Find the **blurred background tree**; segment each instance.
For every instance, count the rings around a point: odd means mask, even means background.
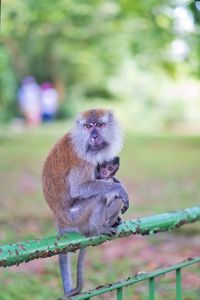
[[[154,127],[160,124],[170,125],[176,121],[190,118],[188,114],[188,105],[194,104],[193,112],[199,108],[198,93],[198,82],[200,75],[200,50],[199,37],[200,27],[199,23],[200,7],[199,1],[161,1],[155,0],[147,1],[112,1],[98,0],[92,1],[64,0],[55,1],[49,0],[19,2],[15,0],[9,0],[2,6],[2,41],[0,49],[1,103],[1,109],[0,120],[7,120],[17,114],[16,106],[17,88],[24,76],[33,75],[39,83],[48,80],[53,82],[58,90],[62,101],[58,116],[63,117],[69,117],[76,113],[78,106],[89,102],[93,105],[101,100],[106,100],[108,105],[118,105],[119,110],[124,114],[128,111],[128,115],[142,126]],[[194,101],[188,101],[188,95],[191,96],[191,88],[194,95]],[[196,119],[196,115],[191,117]]]

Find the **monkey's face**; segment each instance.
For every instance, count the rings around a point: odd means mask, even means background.
[[[117,123],[111,111],[102,109],[93,109],[80,114],[77,118],[75,127],[72,133],[73,141],[75,145],[76,151],[85,159],[95,164],[100,162],[107,161],[111,159],[118,153],[121,148],[122,142],[122,137],[121,132]]]
[[[109,177],[113,177],[116,173],[119,168],[119,157],[118,157],[116,158],[115,158],[111,161],[107,162],[103,162],[102,164],[97,166],[97,170],[98,174],[97,175],[98,179],[108,179]],[[117,158],[117,162],[116,160]]]
[[[86,152],[96,153],[102,150],[108,146],[109,144],[110,143],[106,140],[105,131],[104,129],[106,128],[107,124],[101,120],[93,120],[96,122],[90,122],[89,120],[85,120],[87,121],[83,124],[84,130],[87,132],[83,134],[85,134],[88,136],[87,139],[87,145]]]

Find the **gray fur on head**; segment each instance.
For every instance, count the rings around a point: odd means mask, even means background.
[[[123,138],[121,129],[118,123],[113,114],[111,110],[107,110],[103,116],[96,118],[96,122],[102,122],[106,124],[106,126],[100,130],[102,136],[104,140],[108,145],[104,148],[94,153],[87,151],[87,142],[90,136],[89,132],[83,128],[84,124],[87,120],[83,118],[83,114],[79,114],[76,119],[75,125],[71,132],[72,142],[77,153],[81,158],[95,165],[104,161],[110,160],[119,153],[122,147],[123,143]]]

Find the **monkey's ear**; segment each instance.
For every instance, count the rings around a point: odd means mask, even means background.
[[[97,164],[97,165],[96,169],[98,173],[100,170],[100,164]]]
[[[112,121],[114,118],[114,114],[112,109],[109,109],[108,111],[109,121]]]
[[[113,117],[114,115],[113,110],[111,109],[108,110],[109,115]]]
[[[114,164],[119,165],[120,161],[120,159],[117,155],[115,158],[114,156],[113,162]]]
[[[84,114],[80,113],[76,116],[75,121],[75,123],[78,125],[82,125],[84,122],[83,115]]]

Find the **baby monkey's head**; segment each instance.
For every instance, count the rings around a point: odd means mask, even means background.
[[[106,161],[101,164],[98,164],[96,170],[96,178],[99,179],[107,179],[114,176],[118,169],[119,169],[119,165],[120,161],[119,157],[114,157],[112,160]]]

